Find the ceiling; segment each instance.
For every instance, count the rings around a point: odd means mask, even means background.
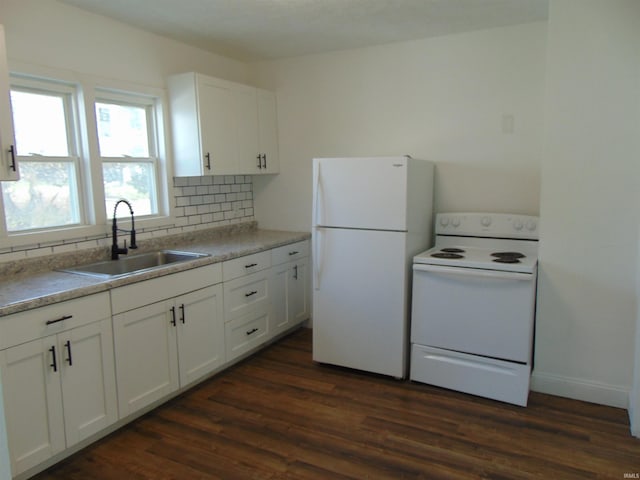
[[[57,0],[63,3],[71,5],[130,24],[136,27],[186,43],[215,53],[245,61],[267,60],[369,46],[545,20],[548,12],[548,0],[107,0]]]

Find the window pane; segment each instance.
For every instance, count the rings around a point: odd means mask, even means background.
[[[16,231],[77,224],[80,218],[78,199],[75,189],[76,181],[75,167],[73,163],[66,162],[46,163],[22,161],[20,165],[21,179],[16,182],[3,182],[2,186],[5,214],[8,231]]]
[[[146,108],[137,106],[112,104],[96,102],[96,113],[100,154],[104,157],[118,157],[122,156],[139,157],[149,157],[149,142],[147,124]]]
[[[104,162],[103,167],[106,212],[110,219],[115,203],[120,199],[126,199],[131,203],[136,216],[143,215],[157,214],[157,203],[155,193],[155,176],[153,164],[146,162]],[[118,212],[118,216],[128,216],[128,208]]]
[[[69,156],[67,129],[64,100],[62,96],[11,90],[11,99],[17,148],[17,155],[28,156],[32,154],[37,154],[45,156]]]

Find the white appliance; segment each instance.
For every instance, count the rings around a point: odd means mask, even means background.
[[[432,217],[433,181],[433,163],[405,156],[397,157],[319,158],[313,159],[313,180],[314,184],[312,241],[313,247],[313,357],[315,361],[401,378],[406,378],[408,361],[408,324],[412,256],[430,245]]]
[[[434,248],[415,256],[413,268],[413,294],[411,340],[412,347],[410,379],[523,406],[527,404],[532,361],[537,270],[538,232],[538,218],[530,216],[478,213],[453,213],[436,215],[436,239]]]

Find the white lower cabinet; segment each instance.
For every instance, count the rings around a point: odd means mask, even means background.
[[[223,322],[223,300],[222,285],[216,285],[183,296],[176,300],[176,306],[178,318],[177,322],[180,386],[188,385],[220,367],[225,363],[225,342]]]
[[[102,430],[118,420],[112,334],[108,293],[67,302],[2,318],[2,325],[8,334],[3,340],[19,342],[35,331],[50,332],[47,336],[16,344],[0,351],[0,372],[2,376],[5,414],[10,453],[12,474],[17,475]]]
[[[118,389],[118,402],[121,419],[144,407],[197,380],[223,365],[225,358],[222,287],[218,284],[170,299],[141,307],[115,315],[113,319]]]
[[[279,334],[308,319],[310,310],[309,299],[309,269],[307,257],[296,261],[274,266],[272,270],[274,278],[273,287],[273,315],[274,321],[272,332],[274,336]]]
[[[109,291],[6,316],[0,318],[0,371],[12,475],[16,476],[45,462],[61,452],[102,431],[117,421],[166,398],[179,389],[194,384],[226,364],[249,354],[274,337],[294,327],[309,317],[309,241],[304,241],[226,261],[115,288]]]
[[[310,276],[308,259],[309,251],[309,241],[303,241],[277,248],[272,250],[273,300],[273,317],[272,336],[280,334],[308,319],[310,314]]]
[[[267,341],[270,337],[269,323],[270,319],[269,308],[255,310],[230,321],[225,324],[225,337],[227,348],[227,361],[230,361],[252,350]]]

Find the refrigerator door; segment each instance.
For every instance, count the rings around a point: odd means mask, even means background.
[[[319,362],[342,366],[402,378],[406,373],[407,323],[406,272],[408,260],[405,255],[406,233],[362,230],[338,229],[317,227],[313,229],[314,258],[313,322],[313,359]]]
[[[407,231],[407,195],[408,157],[371,157],[369,158],[323,158],[313,159],[314,174],[313,225],[363,229]]]

